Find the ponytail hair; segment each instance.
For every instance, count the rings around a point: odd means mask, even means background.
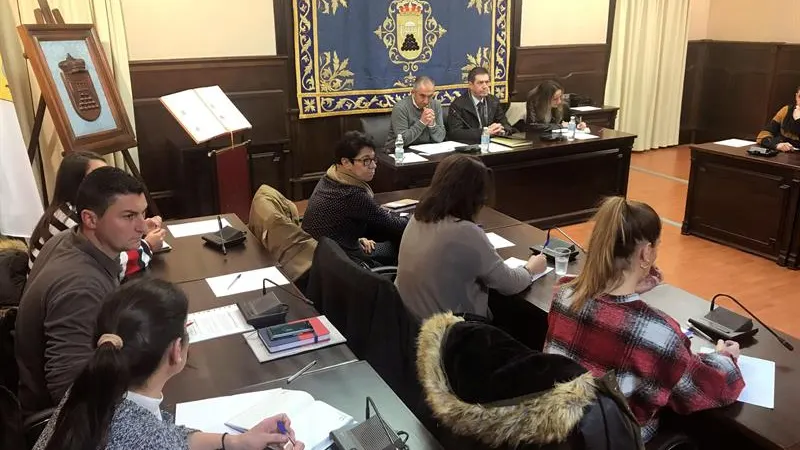
[[[158,367],[168,346],[178,338],[186,342],[185,324],[189,304],[184,293],[174,285],[165,281],[146,278],[125,284],[107,297],[98,316],[95,340],[106,334],[116,335],[114,339],[101,339],[99,345],[81,373],[76,378],[58,415],[53,433],[46,446],[45,450],[92,450],[106,447],[109,428],[117,406],[129,389],[142,386]]]
[[[572,307],[576,311],[580,310],[588,300],[618,287],[622,280],[624,271],[630,267],[631,259],[639,245],[645,243],[655,245],[660,237],[661,229],[661,222],[656,212],[647,204],[640,202],[627,200],[623,197],[609,197],[603,203],[594,217],[595,225],[590,239],[584,267],[580,274],[566,286],[571,288]]]

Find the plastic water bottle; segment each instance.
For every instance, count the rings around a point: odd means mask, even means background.
[[[490,141],[490,136],[488,127],[484,127],[482,131],[480,143],[480,149],[482,154],[488,153]]]
[[[567,137],[568,141],[574,141],[577,128],[576,116],[571,116],[571,118],[568,124],[568,130]]]
[[[395,149],[394,154],[396,163],[399,164],[403,162],[404,158],[404,143],[402,135],[398,134],[395,143]]]

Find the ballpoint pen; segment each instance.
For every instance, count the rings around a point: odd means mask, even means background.
[[[287,384],[290,383],[296,379],[308,370],[318,362],[314,359],[313,361],[302,368],[297,372],[293,375],[288,378],[287,380]]]
[[[223,227],[220,215],[217,216],[219,228],[219,236],[221,244],[222,251],[224,255],[227,255],[227,251],[226,249],[225,242],[222,231]]]
[[[286,435],[290,442],[293,446],[297,444],[296,443],[289,433],[283,421],[279,421],[277,422],[278,430],[281,434]]]
[[[546,238],[545,242],[543,246],[543,252],[545,248],[546,249],[549,244],[550,240],[551,233],[551,229],[548,229],[546,234]]]
[[[242,274],[240,272],[232,281],[229,285],[226,290],[230,290],[232,286],[236,283],[237,280],[241,278]]]

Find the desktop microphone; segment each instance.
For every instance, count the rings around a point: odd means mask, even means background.
[[[262,281],[262,295],[265,295],[267,291],[266,283],[269,282],[274,286],[280,289],[291,296],[300,300],[309,305],[314,306],[313,302],[305,297],[298,295],[293,292],[274,282],[268,278],[264,277]]]
[[[718,297],[725,297],[730,299],[733,301],[758,322],[768,331],[786,348],[790,351],[793,351],[794,349],[793,345],[780,336],[768,326],[759,318],[753,313],[744,306],[743,304],[733,297],[727,294],[720,293],[712,297],[710,310],[714,312],[715,302]]]

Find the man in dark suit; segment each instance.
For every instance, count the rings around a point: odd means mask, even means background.
[[[508,122],[497,98],[489,93],[490,89],[490,76],[488,70],[483,67],[474,67],[468,74],[468,84],[469,92],[459,97],[451,103],[446,124],[448,140],[470,144],[479,143],[483,128],[488,127],[490,136],[505,136],[512,133],[512,127]]]

